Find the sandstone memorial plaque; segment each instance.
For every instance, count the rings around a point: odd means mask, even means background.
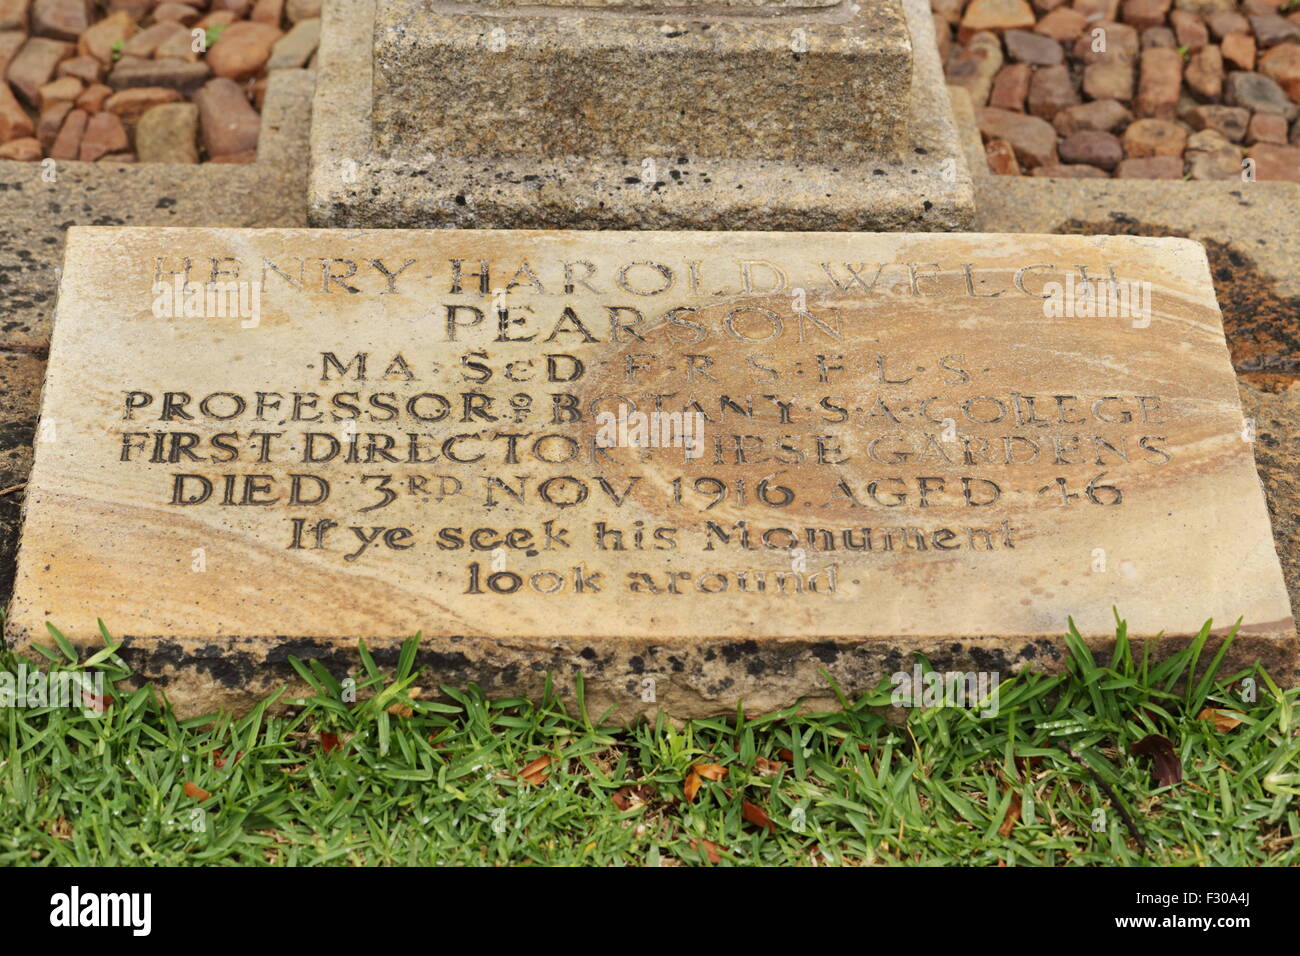
[[[973,216],[973,190],[946,93],[925,0],[551,0],[537,4],[496,0],[342,0],[326,9],[312,137],[311,217],[320,226],[766,229],[963,228]]]
[[[1220,629],[1242,620],[1228,666],[1259,661],[1293,674],[1295,632],[1202,246],[1182,239],[973,235],[73,228],[69,234],[7,637],[20,648],[47,641],[47,620],[81,645],[95,645],[101,617],[139,673],[157,680],[183,712],[239,703],[291,677],[288,656],[317,657],[340,673],[355,666],[358,637],[386,661],[411,634],[438,683],[476,682],[492,694],[539,694],[548,671],[567,694],[582,673],[589,708],[689,716],[833,701],[830,680],[855,695],[926,653],[938,669],[1058,667],[1068,617],[1095,647],[1114,637],[1113,607],[1139,636],[1164,632],[1160,653],[1182,646],[1211,617]]]

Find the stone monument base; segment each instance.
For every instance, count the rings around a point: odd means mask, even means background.
[[[811,163],[778,159],[721,159],[675,153],[652,157],[475,155],[416,148],[393,149],[392,137],[375,129],[375,0],[341,0],[326,6],[313,125],[309,215],[313,225],[339,227],[666,229],[821,231],[910,229],[936,231],[968,229],[973,217],[973,189],[948,100],[926,0],[903,0],[912,43],[911,94],[893,108],[907,111],[903,151],[873,153],[865,143],[855,157],[830,154]],[[466,109],[468,103],[445,103],[445,109]]]

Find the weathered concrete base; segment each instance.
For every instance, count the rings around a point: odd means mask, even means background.
[[[4,210],[4,227],[0,231],[0,321],[0,349],[45,350],[48,340],[66,229],[74,225],[204,226],[304,226],[308,129],[315,74],[306,70],[277,70],[271,75],[264,107],[257,162],[249,164],[212,163],[197,165],[58,162],[55,182],[43,181],[41,163],[0,161],[0,203]]]
[[[811,0],[787,5],[729,4],[724,0],[656,11],[611,4],[598,7],[564,2],[488,5],[447,0],[376,0],[373,36],[373,127],[376,152],[388,156],[430,151],[461,157],[643,157],[661,154],[855,164],[863,153],[893,156],[906,148],[913,45],[899,0]]]
[[[309,215],[313,225],[339,227],[659,229],[941,231],[968,228],[973,214],[972,188],[944,88],[928,5],[922,0],[904,2],[913,42],[913,75],[910,114],[910,146],[900,159],[863,156],[858,164],[718,160],[678,154],[620,159],[559,157],[543,160],[416,153],[386,156],[375,150],[372,137],[374,0],[339,0],[326,8],[314,115]],[[653,159],[655,178],[643,183],[643,159]]]
[[[20,514],[24,486],[32,465],[34,436],[38,414],[39,397],[46,364],[42,357],[23,351],[0,351],[0,606],[7,604],[13,583],[14,565],[19,541],[21,522]]]
[[[1244,414],[1253,422],[1256,433],[1254,452],[1256,464],[1266,495],[1275,542],[1293,607],[1300,607],[1300,380],[1276,392],[1266,391],[1244,381],[1239,387]]]
[[[799,704],[803,712],[837,709],[840,705],[830,680],[852,701],[895,672],[911,671],[920,652],[936,670],[996,672],[1002,680],[1026,668],[1057,674],[1067,666],[1064,639],[1002,636],[998,638],[914,638],[854,640],[808,637],[795,640],[673,639],[603,641],[600,651],[579,641],[527,641],[461,637],[423,638],[415,665],[428,669],[421,683],[425,699],[435,698],[438,684],[461,688],[474,683],[492,698],[521,696],[541,700],[549,673],[555,691],[573,711],[577,703],[576,679],[581,674],[587,713],[594,719],[611,710],[616,721],[652,718],[661,710],[676,719],[734,715],[738,700],[751,716]],[[226,710],[244,714],[260,698],[284,687],[281,703],[313,693],[288,664],[289,657],[318,660],[338,678],[363,676],[354,641],[277,640],[274,636],[201,641],[113,636],[127,639],[120,656],[136,671],[135,683],[151,682],[183,718]],[[1260,663],[1283,685],[1297,683],[1294,640],[1241,633],[1225,658],[1222,674]],[[395,667],[403,638],[367,638],[366,645],[380,667]],[[1190,637],[1169,635],[1154,644],[1154,656],[1160,660],[1188,646]],[[1107,661],[1114,641],[1089,640],[1095,657]],[[1203,661],[1211,659],[1220,639],[1212,637]]]

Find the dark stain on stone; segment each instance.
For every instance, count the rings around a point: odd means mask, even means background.
[[[253,654],[241,651],[232,652],[228,649],[220,646],[208,645],[203,648],[204,656],[193,659],[193,664],[199,671],[208,675],[215,682],[227,687],[247,687],[253,679],[258,664]]]
[[[986,671],[996,671],[1001,673],[1010,671],[1009,663],[1006,654],[1000,649],[989,649],[973,644],[968,649],[968,653],[979,669]]]
[[[814,644],[811,649],[813,655],[824,664],[831,664],[835,662],[839,655],[839,647],[836,643],[827,641]]]
[[[286,664],[290,656],[302,659],[326,659],[338,649],[325,641],[307,638],[296,638],[281,642],[269,650],[266,655],[267,662],[271,664]]]
[[[36,420],[20,420],[18,421],[0,422],[0,452],[32,444],[36,425]]]
[[[722,646],[721,650],[724,661],[728,664],[735,664],[744,657],[759,654],[759,644],[753,640],[729,643]]]

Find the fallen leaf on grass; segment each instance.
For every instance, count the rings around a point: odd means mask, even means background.
[[[700,777],[717,782],[725,778],[727,774],[727,768],[717,763],[709,763],[707,764],[695,764],[692,769],[694,773],[697,773]]]
[[[222,769],[226,765],[227,761],[223,754],[223,748],[218,748],[213,750],[213,760],[214,766],[218,769]],[[236,763],[243,757],[244,751],[237,751],[234,759]]]
[[[702,845],[708,861],[712,864],[716,864],[720,862],[721,858],[716,844],[712,841],[691,839],[689,842],[691,849],[696,850]]]
[[[612,801],[619,810],[623,811],[644,806],[654,794],[654,788],[646,785],[638,786],[624,786],[611,795]]]
[[[386,709],[390,715],[401,718],[408,718],[412,716],[414,712],[412,706],[401,701],[396,701]],[[422,689],[418,687],[407,688],[406,697],[411,700],[417,700],[421,695]]]
[[[1158,734],[1152,734],[1129,745],[1129,752],[1134,755],[1151,757],[1154,765],[1153,778],[1158,787],[1171,786],[1183,780],[1181,763],[1169,738]]]
[[[999,835],[1005,838],[1010,837],[1011,833],[1021,816],[1022,804],[1020,795],[1014,792],[1003,821],[998,830]]]
[[[207,791],[192,782],[185,782],[183,786],[183,791],[186,796],[196,799],[201,802],[205,801],[210,798],[211,794]]]
[[[787,748],[782,748],[777,751],[779,757],[786,762],[793,762],[794,758],[793,752]]]
[[[699,774],[693,769],[687,775],[684,785],[684,795],[688,803],[693,802],[702,784],[702,779]]]
[[[69,821],[64,817],[61,816],[55,820],[47,822],[45,826],[48,833],[55,838],[64,841],[70,840],[73,834],[73,829]]]
[[[520,778],[526,783],[534,785],[542,785],[547,779],[549,775],[545,772],[552,759],[550,755],[545,755],[530,762],[519,773]]]
[[[778,774],[785,765],[783,762],[770,760],[760,756],[755,760],[755,770],[759,775],[766,776],[772,776]]]
[[[758,827],[767,829],[771,833],[776,833],[776,827],[764,809],[745,799],[742,803],[742,816],[748,822]]]
[[[1198,714],[1198,720],[1212,720],[1216,731],[1220,733],[1228,733],[1243,723],[1244,715],[1234,711],[1207,707]]]

